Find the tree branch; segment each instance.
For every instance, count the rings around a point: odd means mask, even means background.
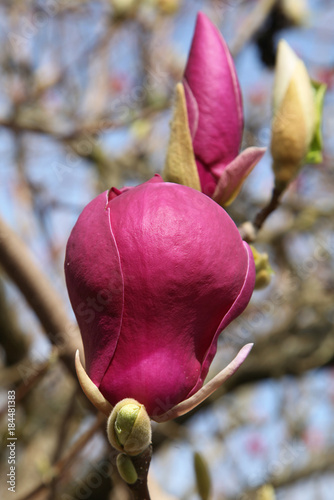
[[[50,341],[54,345],[58,347],[59,351],[59,356],[73,375],[75,375],[74,362],[74,354],[76,349],[82,345],[79,333],[77,328],[68,317],[62,299],[52,287],[44,273],[37,267],[29,250],[24,243],[4,221],[0,217],[0,264],[24,296],[26,300],[36,314]]]

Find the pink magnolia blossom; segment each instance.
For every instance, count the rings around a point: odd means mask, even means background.
[[[134,188],[119,191],[114,188],[101,194],[86,206],[73,229],[67,244],[65,263],[66,282],[70,298],[83,338],[87,373],[100,397],[112,405],[125,398],[133,398],[144,404],[149,415],[156,419],[199,392],[216,351],[218,336],[226,326],[244,310],[254,289],[255,273],[253,257],[249,246],[243,242],[233,221],[221,207],[203,194],[186,186],[163,182],[159,175]],[[247,348],[236,363],[227,370],[224,379],[231,375],[249,353]]]
[[[233,60],[226,43],[218,30],[203,13],[199,13],[183,80],[191,138],[202,192],[206,194],[222,205],[230,203],[238,193],[244,180],[264,154],[265,148],[249,147],[239,155],[239,150],[241,146],[243,129],[243,114],[242,99],[238,79]]]

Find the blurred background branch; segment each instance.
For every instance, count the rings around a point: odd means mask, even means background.
[[[246,312],[222,334],[210,376],[215,376],[245,342],[256,342],[245,365],[201,407],[178,420],[154,427],[154,449],[151,474],[157,498],[196,499],[193,455],[199,451],[207,463],[212,481],[212,498],[251,498],[260,485],[271,482],[279,499],[332,499],[333,486],[334,358],[333,193],[334,124],[333,5],[329,0],[293,1],[253,0],[232,2],[219,0],[65,1],[32,0],[0,3],[0,240],[0,320],[1,436],[6,439],[6,391],[15,387],[17,402],[17,434],[20,447],[17,466],[21,475],[17,492],[20,499],[129,499],[113,464],[115,458],[101,431],[105,423],[83,397],[74,375],[74,350],[82,344],[68,303],[63,274],[64,249],[70,232],[81,210],[96,194],[113,186],[134,185],[162,171],[169,134],[170,111],[176,82],[181,79],[197,13],[201,8],[218,25],[233,51],[242,88],[246,115],[243,147],[270,145],[271,93],[277,40],[284,36],[307,65],[311,76],[328,84],[324,118],[324,162],[317,167],[307,166],[285,193],[277,210],[267,219],[258,235],[256,246],[268,255],[274,273],[270,287],[255,293]],[[250,220],[270,201],[273,183],[270,155],[263,158],[228,211],[238,225]],[[6,449],[1,447],[2,473],[7,474]],[[0,495],[6,495],[6,484],[1,484]]]

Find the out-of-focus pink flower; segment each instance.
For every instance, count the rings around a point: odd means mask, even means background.
[[[218,30],[203,13],[199,13],[183,80],[189,129],[192,143],[193,153],[196,163],[200,188],[203,192],[222,205],[227,205],[232,202],[239,191],[244,180],[264,154],[265,148],[250,147],[239,154],[242,139],[243,127],[243,118],[242,99],[238,80],[233,60],[225,41]],[[171,164],[166,170],[176,171],[177,167]],[[167,172],[167,180],[174,180],[172,176]],[[194,176],[194,168],[191,175]]]
[[[253,257],[248,245],[242,241],[235,223],[220,206],[201,193],[186,186],[163,182],[159,175],[147,182],[127,190],[112,189],[99,195],[84,209],[71,233],[67,246],[65,262],[66,282],[71,302],[82,334],[88,378],[78,361],[79,378],[84,377],[89,387],[85,393],[94,392],[93,399],[107,405],[113,405],[125,398],[133,398],[144,404],[149,415],[157,420],[175,417],[174,407],[188,401],[194,406],[200,402],[199,393],[205,389],[207,395],[213,392],[215,382],[211,381],[201,389],[216,350],[218,336],[227,325],[244,310],[254,289],[255,273]],[[220,383],[234,372],[250,351],[248,345],[220,379]]]

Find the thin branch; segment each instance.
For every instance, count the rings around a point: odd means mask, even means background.
[[[63,416],[60,426],[57,431],[57,439],[56,446],[51,459],[51,464],[54,465],[60,458],[63,448],[64,448],[67,432],[71,418],[75,409],[76,403],[77,401],[76,396],[80,388],[76,387],[70,397],[68,405],[66,410]],[[57,493],[57,478],[54,478],[50,486],[50,490],[49,495],[47,500],[55,500]]]
[[[60,358],[72,374],[75,375],[74,362],[74,355],[75,351],[81,344],[81,340],[78,331],[69,318],[64,307],[62,299],[54,289],[45,275],[38,267],[35,263],[29,250],[24,243],[6,223],[0,217],[0,264],[22,293],[28,303],[36,314],[48,337],[51,343],[59,348]]]
[[[274,475],[266,479],[266,483],[271,485],[275,489],[288,486],[304,479],[311,479],[312,475],[316,474],[319,478],[319,474],[328,471],[333,471],[334,467],[334,449],[330,449],[320,454],[317,454],[313,457],[304,465],[300,468],[286,467],[284,471],[278,475]],[[258,498],[256,494],[258,487],[255,489],[250,489],[243,492],[240,498],[244,500],[254,500]]]
[[[29,500],[34,498],[38,494],[50,487],[50,485],[54,483],[54,481],[58,480],[62,472],[72,463],[74,459],[95,434],[98,430],[104,427],[106,422],[106,418],[103,414],[99,413],[95,420],[94,424],[77,440],[67,454],[52,467],[51,472],[47,478],[31,491],[25,495],[18,500]]]
[[[279,205],[281,197],[283,193],[282,189],[278,189],[275,187],[272,192],[272,196],[270,201],[257,215],[254,222],[254,226],[258,232],[262,227],[264,223],[269,216],[271,214],[276,210]]]
[[[235,39],[230,46],[233,57],[236,57],[237,55],[247,43],[259,30],[264,23],[267,18],[277,2],[277,0],[259,0],[256,4],[250,15],[247,18],[241,25],[236,34]]]
[[[148,482],[147,484],[148,477],[148,473],[152,455],[152,444],[143,453],[135,457],[131,457],[132,462],[135,468],[138,475],[138,480],[132,485],[128,485],[129,489],[132,491],[134,500],[150,500],[150,495],[148,489]]]
[[[258,233],[267,219],[278,207],[282,196],[284,191],[275,187],[272,192],[272,196],[268,204],[257,214],[253,223],[248,221],[243,224],[238,228],[241,236],[244,241],[251,243],[255,241]]]

